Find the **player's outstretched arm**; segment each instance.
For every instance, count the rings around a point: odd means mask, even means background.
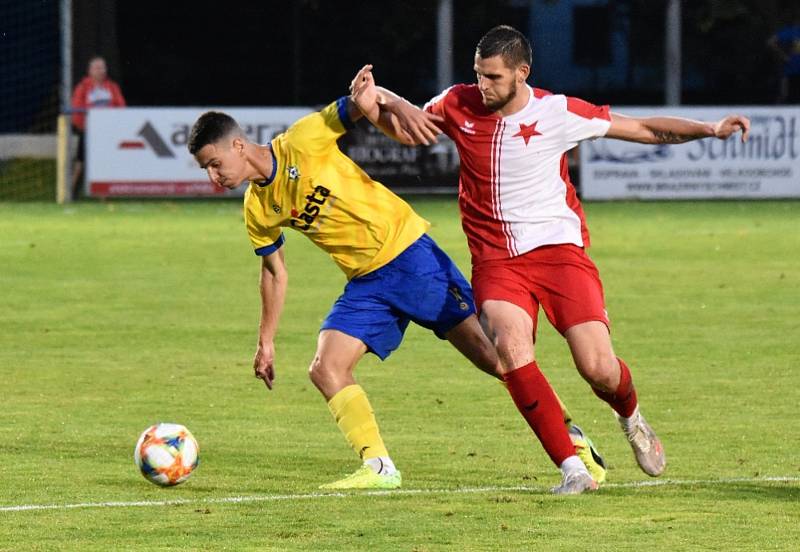
[[[650,117],[644,118],[630,117],[615,113],[611,113],[611,125],[605,137],[649,144],[677,144],[708,137],[715,137],[721,139],[726,139],[737,132],[742,131],[742,142],[746,141],[750,128],[750,122],[748,118],[740,115],[729,115],[716,122],[705,122],[676,117]]]
[[[275,252],[262,258],[262,264],[260,282],[261,304],[262,304],[258,343],[253,365],[255,377],[263,380],[268,389],[272,389],[275,376],[274,361],[275,352],[274,347],[274,338],[284,303],[288,278],[284,258],[283,247]]]
[[[437,142],[436,136],[442,132],[436,124],[441,122],[441,117],[425,112],[391,91],[381,87],[376,86],[372,72],[372,65],[367,64],[361,69],[351,83],[351,98],[367,119],[389,137],[407,145],[429,145]]]

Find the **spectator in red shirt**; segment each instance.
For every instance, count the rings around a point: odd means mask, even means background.
[[[73,127],[79,138],[77,152],[73,167],[72,192],[72,198],[77,197],[81,183],[85,156],[85,134],[86,114],[87,110],[98,107],[125,107],[126,103],[118,84],[108,78],[106,62],[101,56],[94,56],[89,62],[86,76],[78,83],[73,92],[71,104],[73,112],[72,119]]]

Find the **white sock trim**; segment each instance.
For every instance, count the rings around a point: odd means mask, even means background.
[[[397,472],[396,467],[389,456],[383,456],[381,457],[370,458],[364,460],[364,464],[369,466],[375,473],[383,475],[391,475]]]
[[[577,455],[572,455],[564,460],[561,465],[560,468],[563,474],[566,475],[575,472],[583,471],[589,473],[586,467]]]
[[[631,416],[626,418],[619,415],[620,422],[625,425],[626,428],[630,428],[634,426],[638,420],[640,414],[639,405],[637,405],[634,411]]]

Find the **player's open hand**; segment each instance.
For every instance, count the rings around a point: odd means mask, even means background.
[[[255,356],[253,365],[254,369],[255,377],[263,380],[268,389],[272,390],[275,375],[274,368],[274,342],[264,343],[259,342]]]
[[[741,138],[742,142],[746,141],[748,137],[750,129],[750,122],[749,118],[739,115],[729,115],[724,118],[715,124],[714,128],[715,136],[721,139],[726,139],[737,132],[741,130],[742,134]]]
[[[404,133],[412,139],[414,144],[421,144],[428,145],[438,142],[437,135],[443,133],[438,125],[444,121],[441,117],[422,110],[402,98],[395,101],[386,103],[386,109],[395,115]]]
[[[377,99],[377,92],[374,79],[372,72],[372,65],[368,64],[363,66],[352,80],[349,88],[352,100],[361,111],[365,114],[376,107]]]

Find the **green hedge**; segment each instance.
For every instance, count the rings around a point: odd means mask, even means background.
[[[0,201],[31,201],[36,200],[55,201],[56,187],[56,159],[13,158],[13,159],[0,160]]]

